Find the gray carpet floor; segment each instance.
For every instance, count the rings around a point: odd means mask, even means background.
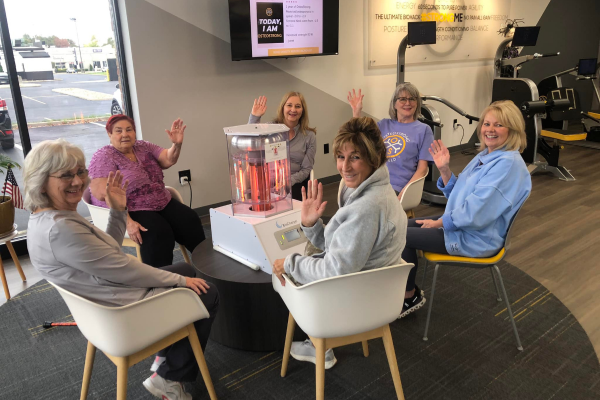
[[[391,328],[405,395],[409,399],[600,399],[600,365],[587,335],[572,314],[540,284],[510,264],[502,263],[501,268],[525,351],[518,352],[503,303],[497,303],[489,271],[452,268],[440,270],[428,342],[422,340],[426,314],[425,308],[406,318],[392,323]],[[40,326],[44,320],[71,321],[70,312],[57,292],[47,282],[43,281],[15,297],[0,308],[0,399],[79,399],[86,347],[86,341],[76,327],[59,327],[45,330]],[[280,378],[281,352],[258,353],[233,350],[209,341],[206,358],[219,399],[313,399],[315,388],[314,365],[291,359],[286,378]],[[325,395],[326,399],[395,399],[394,388],[381,340],[370,341],[370,357],[363,358],[360,343],[334,350],[339,364],[326,372]],[[116,394],[116,368],[104,355],[97,352],[88,399],[114,399]],[[140,383],[150,375],[150,358],[129,369],[128,399],[152,399]],[[195,399],[209,399],[200,376],[195,383],[187,386]],[[428,293],[432,275],[429,271],[424,289]],[[182,258],[177,249],[175,260]]]

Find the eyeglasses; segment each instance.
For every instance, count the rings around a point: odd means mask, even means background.
[[[417,99],[412,97],[409,98],[405,97],[400,97],[395,99],[400,102],[402,104],[404,104],[408,102],[412,103],[416,103],[417,101]]]
[[[58,178],[62,180],[62,181],[66,183],[70,183],[74,180],[75,176],[77,176],[83,181],[87,179],[89,173],[88,169],[81,169],[77,171],[76,175],[75,175],[71,173],[66,173],[62,175],[58,176],[54,176],[50,175],[50,177]]]

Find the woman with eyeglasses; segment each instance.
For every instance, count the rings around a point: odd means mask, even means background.
[[[417,119],[420,115],[422,102],[418,89],[410,83],[402,83],[397,86],[391,99],[389,109],[390,119],[386,118],[379,121],[378,125],[381,132],[386,149],[387,165],[390,177],[390,182],[400,201],[408,184],[426,175],[429,162],[433,161],[433,157],[428,151],[434,139],[431,128]],[[405,304],[401,317],[406,313],[405,309],[415,310],[423,306],[426,300],[422,291],[415,285],[405,292]],[[360,88],[357,94],[354,89],[348,95],[348,99],[353,111],[353,117],[361,117],[363,95]]]
[[[390,175],[390,181],[400,201],[405,188],[408,184],[426,175],[428,168],[428,163],[433,161],[428,149],[433,141],[433,133],[430,127],[417,119],[421,113],[422,100],[418,89],[410,83],[402,83],[397,86],[391,99],[389,107],[390,118],[383,119],[377,122],[386,146],[387,165]],[[364,97],[360,88],[357,94],[354,89],[347,96],[353,112],[353,117],[360,117],[363,105],[362,101]]]
[[[212,324],[218,309],[219,297],[216,287],[195,276],[195,269],[184,262],[159,268],[154,268],[122,253],[121,244],[125,235],[128,202],[126,196],[131,186],[119,171],[109,173],[104,186],[105,200],[110,209],[107,230],[103,232],[77,213],[77,206],[89,184],[88,172],[85,168],[85,156],[80,148],[62,139],[41,142],[26,156],[23,176],[24,180],[25,207],[32,212],[28,224],[27,246],[32,264],[45,279],[73,293],[98,304],[110,307],[124,306],[164,292],[176,287],[187,287],[197,292],[211,317],[194,322],[202,348],[206,347]],[[159,352],[150,370],[157,371],[143,382],[145,388],[159,398],[191,399],[191,395],[185,392],[181,382],[195,382],[199,369],[189,341],[184,339]]]
[[[127,115],[114,115],[107,120],[106,128],[111,145],[100,148],[92,157],[89,167],[91,181],[90,188],[92,205],[109,208],[105,200],[107,179],[111,172],[121,171],[125,179],[130,182],[127,192],[128,209],[127,224],[127,233],[132,240],[140,245],[142,261],[155,267],[160,267],[172,264],[175,240],[191,251],[206,238],[198,215],[189,207],[171,198],[170,192],[165,188],[163,171],[176,164],[181,151],[184,134],[186,127],[180,119],[174,121],[170,130],[166,130],[172,145],[168,150],[152,143],[136,139],[135,122]]]

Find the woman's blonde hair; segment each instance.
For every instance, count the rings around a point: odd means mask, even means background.
[[[477,134],[480,144],[479,151],[482,151],[486,148],[484,138],[482,137],[481,130],[485,118],[490,111],[501,125],[509,129],[508,137],[501,150],[510,151],[518,150],[521,154],[527,146],[527,140],[525,130],[525,122],[521,112],[513,102],[509,100],[495,101],[482,112],[477,128]]]
[[[24,184],[24,204],[26,208],[32,212],[39,208],[47,208],[52,206],[51,202],[44,189],[50,175],[56,173],[67,171],[79,166],[85,168],[85,157],[83,151],[77,146],[70,143],[63,139],[49,140],[41,142],[30,151],[25,159],[23,176]],[[89,176],[84,184],[85,191],[90,182]]]
[[[397,115],[397,111],[395,107],[396,100],[397,100],[402,92],[406,92],[409,96],[415,98],[417,101],[417,106],[412,118],[416,121],[421,114],[422,102],[419,90],[413,84],[409,83],[400,83],[396,88],[390,102],[389,111],[390,118],[394,121],[398,121]]]
[[[387,162],[386,153],[386,148],[384,143],[377,123],[370,117],[363,117],[359,118],[353,118],[341,126],[338,133],[334,139],[333,146],[333,154],[335,159],[339,151],[347,144],[351,144],[360,154],[366,163],[373,168],[373,172],[383,165]]]
[[[299,122],[299,131],[306,135],[306,131],[312,131],[316,136],[316,128],[309,127],[309,120],[308,111],[307,107],[306,102],[303,96],[300,92],[290,91],[285,94],[282,99],[278,108],[276,118],[272,121],[275,123],[284,123],[284,107],[287,102],[289,98],[295,96],[299,98],[302,105],[303,110]]]

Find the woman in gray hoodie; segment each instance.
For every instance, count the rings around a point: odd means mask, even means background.
[[[302,189],[302,203],[301,218],[302,228],[307,237],[317,248],[325,249],[322,253],[309,256],[294,254],[274,262],[273,273],[285,284],[281,274],[285,273],[299,283],[304,284],[335,276],[394,265],[402,262],[401,255],[406,242],[407,218],[391,186],[388,170],[385,165],[386,159],[386,149],[378,127],[374,120],[368,117],[352,119],[341,126],[333,144],[333,151],[343,184],[338,196],[339,209],[325,228],[321,219],[327,203],[322,201],[323,193],[322,184],[315,181],[309,182],[307,191]],[[315,351],[309,339],[304,342],[295,342],[292,346],[291,355],[298,360],[315,362]],[[330,348],[326,353],[326,368],[330,368],[337,362]]]

